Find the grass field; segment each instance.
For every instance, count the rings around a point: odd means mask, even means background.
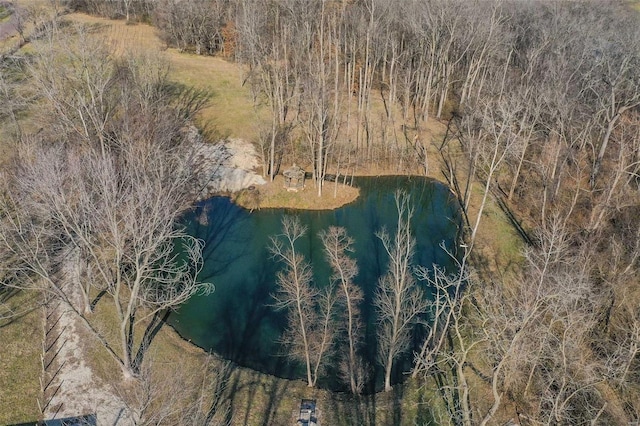
[[[200,126],[212,129],[214,133],[223,137],[228,136],[253,141],[257,138],[260,121],[268,118],[265,111],[256,111],[247,85],[243,85],[242,77],[243,71],[241,66],[216,57],[209,57],[183,53],[171,48],[167,48],[158,37],[154,28],[145,24],[128,25],[123,21],[109,20],[77,13],[65,16],[69,21],[88,25],[95,29],[97,35],[104,38],[114,54],[118,56],[133,53],[157,54],[166,57],[170,63],[170,78],[175,82],[207,91],[212,95],[209,106],[202,111],[198,118]]]
[[[7,424],[38,420],[41,415],[36,401],[41,397],[40,384],[41,362],[43,331],[43,317],[42,312],[33,298],[38,296],[32,293],[17,293],[7,301],[8,306],[19,315],[12,319],[0,321],[0,360],[1,364],[0,373],[0,424]]]

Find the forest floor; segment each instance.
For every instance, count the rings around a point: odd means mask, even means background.
[[[246,369],[234,367],[225,379],[224,403],[233,424],[287,424],[292,420],[301,398],[317,398],[323,412],[324,424],[423,424],[429,421],[429,408],[435,400],[430,390],[411,381],[389,393],[357,398],[306,387],[303,382],[285,380]],[[66,15],[67,20],[92,26],[112,47],[114,54],[123,55],[129,52],[155,52],[168,58],[171,64],[171,77],[175,82],[208,90],[212,93],[211,103],[198,117],[200,127],[211,127],[218,138],[232,137],[254,143],[266,123],[266,109],[254,106],[240,66],[220,58],[202,57],[167,48],[159,39],[153,27],[144,24],[128,25],[124,22],[104,19],[81,14]],[[11,370],[29,380],[22,381],[0,375],[1,401],[13,401],[16,411],[0,402],[0,424],[32,420],[38,412],[36,401],[40,387],[37,372],[43,372],[38,357],[45,342],[42,331],[42,321],[39,314],[31,314],[18,330],[16,324],[0,329],[0,339],[11,342],[9,353],[1,352],[3,363],[17,365]],[[66,391],[66,399],[85,397],[84,402],[69,408],[64,414],[87,414],[78,411],[106,406],[121,407],[122,403],[114,392],[122,383],[119,370],[109,356],[99,351],[99,343],[89,344],[89,337],[83,336],[83,343],[76,340],[84,335],[73,322],[67,322],[65,341],[76,341],[75,346],[70,347],[68,377],[64,381],[73,382],[73,369],[79,376],[86,373],[85,368],[92,369],[91,378],[86,380],[84,385]],[[259,187],[259,208],[283,207],[313,209],[336,208],[354,200],[358,194],[357,188],[327,182],[323,196],[318,198],[312,182],[301,192],[289,192],[283,187],[282,178],[278,176],[275,181]],[[485,211],[485,222],[478,236],[480,250],[485,250],[484,257],[496,263],[496,267],[511,260],[520,243],[500,209],[493,203]],[[161,361],[157,364],[168,375],[177,370],[200,368],[208,354],[180,338],[173,329],[163,326],[148,351]],[[428,157],[433,160],[429,167],[431,177],[439,178],[440,165],[433,150]],[[398,168],[379,167],[375,172],[368,168],[368,174],[400,174]],[[444,129],[443,123],[433,120],[433,137]],[[479,196],[474,194],[470,213],[474,214]],[[240,192],[237,198],[240,203],[247,202],[247,194]],[[36,337],[24,342],[16,333]],[[85,385],[93,388],[96,394],[87,393]],[[23,358],[30,360],[27,364],[18,362]],[[11,395],[13,399],[6,399],[4,392]],[[25,348],[13,347],[25,343]],[[37,335],[30,329],[39,330]]]

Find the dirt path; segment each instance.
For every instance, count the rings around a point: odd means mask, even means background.
[[[47,314],[45,343],[47,350],[44,359],[43,383],[46,387],[44,394],[44,419],[58,419],[93,414],[97,414],[97,425],[132,425],[125,403],[111,391],[110,386],[103,382],[86,363],[85,359],[89,346],[99,344],[87,331],[75,312],[62,302],[53,302],[47,309]],[[70,293],[74,293],[73,288],[69,283],[76,279],[73,256],[67,256],[68,260],[64,266],[61,275]]]

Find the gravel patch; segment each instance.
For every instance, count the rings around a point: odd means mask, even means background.
[[[125,426],[132,425],[133,421],[128,417],[125,403],[111,391],[109,386],[101,380],[85,362],[86,344],[95,342],[86,342],[80,337],[86,335],[81,328],[86,327],[78,317],[77,313],[64,303],[58,303],[48,316],[55,325],[55,335],[59,336],[47,353],[55,354],[53,361],[45,373],[44,379],[51,382],[45,395],[45,399],[48,403],[44,413],[45,419],[59,419],[96,413],[98,425],[114,425]],[[80,297],[72,284],[77,270],[74,266],[77,259],[72,255],[67,257],[61,272],[61,278],[67,287],[66,291],[75,296],[74,305],[79,306]]]
[[[211,144],[202,141],[199,135],[194,134],[193,138],[196,145],[196,160],[201,168],[200,179],[196,185],[197,199],[205,199],[218,194],[234,193],[256,185],[263,185],[267,182],[255,171],[259,166],[258,156],[253,145],[241,139],[229,139]]]

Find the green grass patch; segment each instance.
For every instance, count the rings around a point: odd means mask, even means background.
[[[170,50],[169,55],[172,65],[171,79],[188,86],[210,91],[213,95],[207,108],[203,110],[198,118],[201,125],[212,126],[221,136],[226,137],[240,138],[251,141],[256,140],[260,133],[260,129],[268,119],[267,112],[264,108],[255,108],[250,92],[248,83],[243,82],[241,66],[226,61],[220,58],[199,56]]]
[[[505,213],[501,209],[494,197],[490,194],[487,198],[478,230],[474,247],[474,263],[478,271],[483,273],[483,277],[489,279],[493,276],[498,277],[518,270],[522,259],[522,250],[524,246],[524,242]],[[481,203],[484,189],[484,184],[477,182],[472,185],[472,195],[468,213],[471,226],[474,226]]]
[[[37,420],[41,417],[37,401],[41,396],[40,387],[41,365],[40,357],[42,353],[43,333],[43,317],[41,309],[37,307],[35,293],[19,292],[10,298],[6,303],[14,312],[19,313],[15,318],[0,321],[0,358],[2,365],[0,372],[0,424],[10,424]]]
[[[639,11],[640,13],[640,0],[628,0],[628,3],[631,8],[636,11]]]
[[[522,257],[522,250],[524,246],[524,242],[506,215],[500,208],[495,200],[489,199],[485,208],[484,216],[485,224],[485,230],[482,235],[483,243],[489,246],[495,251],[496,261],[496,265],[500,271],[510,271],[516,265],[520,264]]]
[[[0,5],[0,23],[10,20],[9,19],[12,14],[12,11],[8,8],[4,6]]]

